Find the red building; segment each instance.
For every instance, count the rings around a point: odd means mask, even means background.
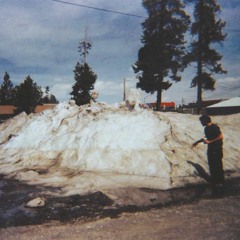
[[[10,105],[0,105],[0,121],[1,119],[4,120],[14,116],[15,115],[14,112],[16,108],[14,106]],[[55,107],[57,105],[55,104],[44,104],[42,105],[37,105],[35,109],[35,113],[38,113],[43,111],[47,109],[51,109]]]
[[[161,110],[176,110],[176,103],[174,102],[162,102],[161,105]],[[156,103],[147,103],[148,106],[153,109],[156,109]]]

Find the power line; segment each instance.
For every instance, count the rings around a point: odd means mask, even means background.
[[[71,5],[75,6],[80,7],[91,9],[101,11],[112,13],[124,15],[133,17],[142,18],[146,19],[148,17],[139,15],[132,14],[116,11],[111,10],[107,9],[94,7],[86,5],[76,3],[68,2],[60,0],[49,0],[51,1],[60,3],[65,4]],[[240,32],[240,29],[233,29],[225,28],[225,30],[233,32]]]
[[[240,31],[240,28],[239,30],[237,29],[223,29],[227,31],[223,32],[229,34],[227,35],[231,34],[232,35],[233,34],[237,34],[238,35]]]
[[[115,11],[107,9],[100,8],[94,7],[89,6],[80,4],[74,3],[58,0],[49,0],[52,1],[57,2],[59,3],[71,5],[79,7],[87,8],[95,10],[107,12],[112,13],[124,15],[133,17],[142,18],[146,18],[146,17],[138,15],[131,14],[117,11]]]
[[[230,29],[226,28],[225,30],[233,32],[240,32],[240,29]]]

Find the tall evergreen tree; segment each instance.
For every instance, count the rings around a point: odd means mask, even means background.
[[[226,73],[221,64],[220,61],[223,57],[213,48],[213,44],[222,43],[227,36],[222,31],[226,23],[220,19],[217,19],[218,15],[220,12],[220,6],[216,0],[185,0],[188,2],[195,2],[194,13],[194,21],[191,26],[191,33],[194,37],[191,43],[191,50],[186,59],[189,62],[195,62],[197,65],[197,75],[193,79],[191,83],[191,87],[197,87],[197,102],[200,111],[202,102],[202,90],[214,90],[216,81],[213,77],[213,74],[222,74]]]
[[[172,80],[177,82],[181,80],[181,77],[178,72],[183,70],[185,66],[183,59],[185,52],[185,44],[184,35],[187,30],[191,20],[184,10],[184,6],[180,0],[143,0],[143,7],[148,11],[148,18],[142,23],[143,31],[143,35],[141,40],[144,46],[140,48],[137,61],[133,67],[135,73],[138,73],[138,80],[137,87],[151,94],[157,91],[157,104],[156,109],[160,111],[160,107],[162,99],[162,90],[166,90],[172,85],[169,80]]]
[[[3,82],[0,89],[0,104],[3,105],[9,105],[13,104],[14,93],[14,89],[13,84],[10,79],[10,76],[6,71],[3,78]]]
[[[16,113],[25,112],[28,114],[33,113],[38,103],[41,101],[42,95],[41,87],[36,84],[31,78],[30,76],[27,76],[23,83],[19,84],[21,85],[15,87],[16,95],[14,103],[14,105],[16,108]]]
[[[70,94],[74,96],[71,99],[75,100],[76,104],[80,106],[81,105],[87,104],[90,103],[91,98],[92,99],[90,91],[94,89],[94,85],[97,78],[97,76],[91,69],[87,63],[80,64],[79,61],[76,65],[74,72],[75,73],[75,77],[74,77],[76,82],[73,86],[72,89],[73,89],[71,93]]]
[[[86,58],[92,46],[91,43],[88,42],[86,38],[86,33],[85,35],[85,39],[82,43],[81,41],[78,48],[79,49],[80,57],[83,57],[82,63],[77,62],[74,72],[74,78],[76,82],[75,83],[72,87],[72,92],[69,94],[73,96],[72,97],[71,99],[75,100],[76,104],[80,106],[81,105],[88,104],[92,98],[91,95],[91,91],[92,89],[93,91],[95,82],[96,82],[97,76],[92,70],[86,61]]]

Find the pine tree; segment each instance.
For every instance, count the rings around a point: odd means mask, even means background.
[[[50,93],[50,89],[49,86],[46,86],[45,89],[45,95],[42,99],[42,103],[47,104],[57,104],[58,102],[58,101],[54,95]]]
[[[142,42],[144,45],[139,51],[138,56],[138,60],[133,67],[135,73],[138,73],[138,80],[137,87],[151,94],[157,91],[157,104],[156,109],[160,110],[162,94],[162,90],[166,90],[173,84],[168,80],[172,80],[177,82],[181,80],[181,77],[178,73],[183,70],[185,66],[184,62],[185,48],[185,44],[184,35],[187,30],[191,20],[184,10],[184,5],[178,0],[144,0],[143,5],[148,13],[148,18],[142,23],[143,31]]]
[[[94,85],[96,81],[97,77],[97,76],[92,70],[89,66],[86,61],[86,58],[92,46],[91,43],[88,42],[86,38],[86,33],[85,35],[85,40],[79,44],[79,47],[78,47],[80,55],[83,59],[82,63],[77,62],[74,72],[74,78],[76,82],[75,83],[72,87],[72,92],[69,94],[73,96],[71,99],[75,100],[75,101],[78,106],[90,103],[91,99],[92,99],[90,91],[94,89]]]
[[[22,83],[18,86],[15,87],[16,95],[15,99],[14,100],[14,105],[16,108],[16,113],[25,112],[28,114],[33,113],[38,103],[41,101],[42,95],[41,87],[36,84],[31,78],[30,76],[27,76],[23,83]]]
[[[49,101],[50,104],[58,104],[59,102],[56,97],[52,94],[50,94]]]
[[[6,72],[5,72],[2,85],[1,84],[0,93],[0,104],[3,105],[9,105],[13,104],[14,92],[14,88],[12,83],[10,79],[10,75]]]
[[[228,73],[223,68],[220,62],[222,56],[215,50],[213,48],[212,44],[222,43],[227,36],[222,31],[226,23],[220,19],[217,19],[217,17],[220,12],[220,6],[216,0],[187,0],[187,2],[195,2],[194,12],[194,16],[195,22],[192,23],[191,28],[191,34],[195,37],[191,43],[191,52],[187,56],[187,62],[195,62],[197,65],[197,75],[192,79],[191,87],[197,87],[197,101],[199,110],[201,109],[202,101],[202,90],[215,90],[215,84],[216,80],[213,78],[213,74],[221,74]]]
[[[76,104],[80,106],[81,105],[87,104],[90,103],[91,98],[92,99],[90,91],[94,89],[94,85],[97,78],[97,75],[92,71],[87,63],[81,64],[78,62],[76,65],[74,72],[75,74],[75,79],[76,83],[73,85],[72,89],[73,89],[71,93],[69,94],[73,95],[72,99],[75,100]]]

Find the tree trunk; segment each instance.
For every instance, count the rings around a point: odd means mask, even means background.
[[[200,59],[198,62],[198,82],[197,95],[197,99],[198,113],[200,113],[202,105],[202,62]]]
[[[202,43],[202,7],[203,3],[202,0],[200,0],[200,4],[199,19],[199,26],[198,43],[198,59],[197,66],[198,70],[197,75],[197,100],[198,114],[200,113],[202,106],[202,46],[203,48]]]
[[[157,95],[156,110],[156,111],[160,111],[162,99],[162,89],[160,88],[159,90],[158,88]]]

